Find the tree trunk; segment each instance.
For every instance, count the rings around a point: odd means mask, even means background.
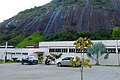
[[[100,65],[98,59],[96,62],[96,65]]]
[[[83,80],[83,65],[81,65],[81,80]]]
[[[97,53],[96,60],[97,58],[96,62],[96,65],[99,65],[99,55]]]

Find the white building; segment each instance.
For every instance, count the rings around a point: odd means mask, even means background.
[[[80,49],[75,49],[75,46],[73,45],[74,41],[55,41],[51,42],[40,42],[39,45],[40,52],[41,52],[46,55],[50,53],[60,53],[64,54],[62,56],[62,58],[66,56],[79,56],[80,58],[81,54],[81,53],[85,53],[84,57],[88,58],[86,54],[86,50],[85,48],[82,52]],[[106,47],[107,48],[107,52],[111,53],[110,54],[108,59],[106,60],[103,59],[99,62],[102,64],[116,65],[120,62],[118,60],[119,56],[118,58],[118,54],[120,51],[120,40],[93,40],[93,42],[92,40],[93,44],[98,42],[102,42]],[[94,60],[91,60],[91,63],[95,63]]]
[[[39,51],[39,48],[14,48],[10,47],[12,48],[8,47],[9,48],[0,47],[0,59],[4,59],[5,57],[5,52],[7,55],[7,59],[11,59],[16,57],[17,58],[20,60],[21,60],[22,56],[29,55],[36,55],[32,53],[36,53],[34,52]]]
[[[49,54],[52,53],[60,53],[64,54],[62,56],[62,58],[66,56],[77,56],[81,57],[81,53],[84,53],[84,57],[87,58],[88,58],[86,54],[86,49],[82,50],[82,51],[79,49],[75,49],[75,46],[73,45],[74,41],[55,41],[51,42],[40,42],[39,44],[39,48],[6,48],[0,47],[0,59],[4,59],[4,54],[5,52],[9,53],[7,55],[7,59],[12,59],[14,57],[18,57],[16,58],[21,59],[22,56],[27,55],[35,55],[37,58],[38,54],[41,54],[41,52],[44,56]],[[100,64],[116,65],[118,65],[119,61],[118,62],[119,58],[118,53],[120,53],[120,40],[92,40],[93,44],[97,42],[101,42],[106,46],[107,50],[107,52],[111,53],[110,54],[108,59],[106,60],[102,59],[100,62]],[[95,63],[94,60],[91,60],[91,63]]]

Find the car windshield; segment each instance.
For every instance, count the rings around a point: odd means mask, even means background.
[[[29,60],[30,59],[34,58],[34,56],[29,56]]]
[[[69,60],[73,57],[66,57],[61,60]]]

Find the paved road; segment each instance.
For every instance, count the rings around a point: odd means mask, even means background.
[[[29,65],[13,64],[0,64],[0,80],[80,80],[80,70],[79,68],[63,67],[57,67],[54,65],[48,65],[50,66],[42,65]],[[84,71],[84,80],[120,80],[120,67],[103,67],[101,66],[99,67],[85,68]]]

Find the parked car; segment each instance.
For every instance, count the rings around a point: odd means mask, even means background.
[[[64,57],[66,58],[61,59],[63,60],[57,61],[57,65],[58,67],[65,66],[72,66],[71,62],[70,61],[71,58],[74,58],[75,61],[75,58],[73,57]],[[77,66],[80,67],[81,65],[79,63],[74,65],[77,67]]]
[[[26,56],[22,57],[22,59],[21,64],[24,65],[24,63],[31,64],[38,64],[38,59],[33,56]]]

